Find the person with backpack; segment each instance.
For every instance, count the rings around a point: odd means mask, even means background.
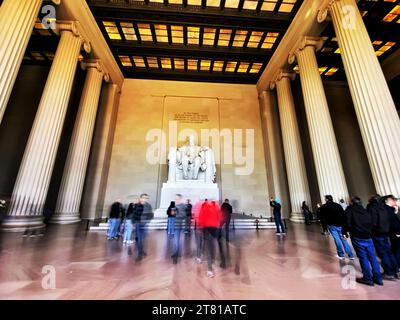
[[[273,209],[273,213],[274,219],[276,226],[277,230],[276,234],[279,235],[286,235],[285,227],[284,226],[281,216],[281,212],[282,204],[280,199],[271,197],[270,200],[270,205]]]
[[[345,209],[346,217],[346,226],[345,235],[349,232],[353,247],[359,260],[363,276],[362,278],[358,278],[355,280],[359,283],[371,286],[375,284],[379,285],[383,285],[383,278],[380,270],[380,266],[375,253],[374,244],[372,238],[372,233],[375,223],[373,215],[363,207],[360,197],[355,197],[351,199],[350,205]]]

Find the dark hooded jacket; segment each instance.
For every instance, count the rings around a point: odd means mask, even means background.
[[[345,217],[345,213],[341,205],[332,201],[328,201],[323,205],[321,206],[320,211],[321,221],[323,221],[325,225],[331,225],[339,227],[342,227],[346,225]]]
[[[355,205],[348,206],[345,211],[346,215],[346,228],[349,233],[350,231],[350,236],[352,237],[364,239],[370,239],[372,235],[373,228],[375,224],[374,219],[372,214],[368,211],[360,204],[353,204]]]
[[[367,210],[372,214],[374,221],[373,236],[388,236],[391,228],[391,221],[392,219],[390,211],[386,209],[387,206],[380,201],[375,199],[372,199],[367,206]]]

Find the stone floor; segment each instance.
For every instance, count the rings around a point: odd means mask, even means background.
[[[43,237],[25,238],[15,234],[0,234],[0,299],[369,299],[400,299],[400,282],[386,282],[384,287],[367,287],[357,284],[355,289],[346,289],[348,283],[342,272],[346,272],[346,266],[355,266],[359,273],[359,264],[348,261],[341,262],[336,258],[332,239],[321,235],[319,226],[290,225],[287,237],[277,237],[273,230],[257,231],[236,231],[232,236],[232,240],[226,247],[229,258],[229,267],[225,269],[216,268],[216,278],[206,278],[206,263],[198,264],[194,260],[195,244],[194,237],[186,236],[183,251],[183,256],[177,265],[173,265],[170,258],[171,245],[168,241],[164,231],[151,231],[148,237],[147,250],[148,255],[142,262],[134,262],[135,246],[125,248],[120,241],[107,241],[103,233],[86,233],[83,225],[70,225],[66,226],[51,226]],[[56,289],[42,289],[42,268],[46,265],[54,266],[56,273]]]

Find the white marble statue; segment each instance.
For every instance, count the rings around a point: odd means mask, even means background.
[[[169,169],[168,182],[174,182],[178,180],[203,180],[207,183],[213,183],[215,179],[216,169],[214,155],[213,151],[209,148],[196,145],[194,136],[192,134],[186,143],[179,148],[171,147],[169,152],[168,159]]]

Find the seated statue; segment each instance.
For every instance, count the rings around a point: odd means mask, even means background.
[[[203,172],[205,173],[205,181],[209,183],[214,182],[216,170],[215,166],[214,155],[211,149],[207,147],[202,147],[195,144],[194,136],[190,135],[187,143],[178,148],[171,148],[168,156],[169,164],[169,182],[173,182],[176,181],[176,170],[182,170],[182,180],[199,180],[199,174]]]

